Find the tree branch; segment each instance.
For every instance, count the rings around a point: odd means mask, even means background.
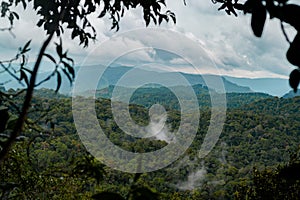
[[[286,40],[290,45],[291,43],[291,41],[290,41],[286,32],[282,21],[280,22],[281,28],[281,29]]]
[[[51,33],[50,33],[47,39],[43,44],[40,50],[38,57],[34,66],[30,80],[30,81],[26,94],[21,113],[17,121],[14,129],[10,137],[4,145],[2,150],[0,153],[0,163],[2,163],[9,151],[11,147],[15,140],[22,130],[27,113],[30,106],[30,104],[32,97],[35,85],[37,75],[42,58],[47,47],[52,39],[54,32],[53,32]]]

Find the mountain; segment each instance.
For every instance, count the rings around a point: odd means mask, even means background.
[[[204,158],[199,161],[198,156],[205,141],[204,138],[208,135],[207,131],[214,119],[209,110],[202,111],[196,134],[191,145],[179,159],[165,168],[151,173],[144,173],[139,186],[149,187],[166,199],[233,199],[238,189],[242,191],[249,185],[253,186],[253,181],[260,180],[258,184],[268,189],[262,191],[270,191],[274,187],[286,187],[292,191],[299,191],[299,183],[293,176],[299,172],[299,157],[298,153],[300,136],[299,132],[300,116],[300,97],[287,99],[272,97],[267,99],[260,100],[237,109],[228,109],[222,132],[212,151]],[[8,156],[9,161],[0,166],[0,185],[6,186],[12,184],[15,189],[9,190],[11,196],[33,194],[27,198],[43,199],[44,195],[51,197],[55,194],[58,199],[89,199],[93,191],[101,191],[106,188],[113,192],[130,190],[132,175],[120,172],[104,165],[87,152],[85,146],[95,141],[95,147],[103,142],[91,137],[94,133],[98,135],[99,131],[93,131],[93,125],[90,120],[97,114],[97,127],[100,126],[108,140],[118,148],[134,153],[143,153],[154,152],[167,146],[171,134],[176,138],[182,139],[176,132],[180,127],[188,131],[191,123],[182,121],[182,116],[179,111],[169,110],[166,125],[162,130],[159,122],[155,124],[149,129],[154,137],[148,138],[133,137],[125,132],[116,122],[111,107],[111,101],[107,99],[102,99],[95,101],[95,112],[84,112],[78,120],[88,123],[84,136],[95,140],[83,143],[79,136],[74,123],[71,97],[51,98],[52,91],[43,90],[35,92],[50,99],[38,97],[34,98],[36,107],[32,107],[28,118],[28,122],[35,122],[33,130],[29,125],[24,127],[22,133],[27,139],[13,146],[11,152]],[[129,110],[132,122],[144,127],[150,123],[148,109],[135,105],[131,105]],[[227,96],[235,96],[239,101],[243,97],[247,101],[254,93],[231,93]],[[6,104],[22,105],[23,94],[17,98],[10,99]],[[97,183],[98,175],[104,173],[105,177],[100,176],[102,184],[90,184],[86,187],[87,178],[92,183]],[[168,162],[168,156],[162,156],[158,154],[158,162]],[[285,169],[287,175],[277,178],[279,173],[278,169]],[[99,151],[111,152],[115,149],[100,147]],[[51,129],[44,127],[48,120],[54,125]],[[34,142],[28,152],[28,143],[33,137]],[[11,109],[10,117],[18,113],[16,109]],[[118,155],[115,153],[117,160],[111,164],[118,163],[118,157],[124,158],[123,154]],[[290,186],[286,184],[287,180],[298,184]],[[132,160],[125,160],[132,166],[136,166]],[[46,113],[39,106],[48,106]],[[282,186],[277,185],[277,180],[282,180]],[[262,175],[256,176],[259,170],[263,170]],[[84,110],[84,102],[80,107],[80,101],[78,106]],[[292,167],[286,168],[287,164],[292,163]],[[139,190],[147,192],[151,189]],[[71,196],[77,193],[81,196]],[[296,161],[290,162],[288,158]],[[274,171],[274,175],[268,172]],[[48,132],[52,135],[43,134]],[[186,188],[187,192],[181,190]],[[150,89],[145,87],[145,91]],[[28,162],[29,157],[32,162]]]
[[[111,85],[116,85],[126,87],[132,87],[136,88],[141,86],[146,83],[151,83],[151,81],[155,83],[162,83],[161,85],[168,87],[178,86],[199,85],[206,87],[207,85],[205,81],[209,81],[211,85],[217,82],[220,78],[220,76],[214,75],[197,75],[184,73],[170,72],[160,72],[147,70],[138,68],[134,68],[123,66],[119,66],[117,67],[108,67],[103,74],[102,78],[100,79],[99,84],[97,89],[102,89],[107,87]],[[244,86],[240,86],[225,79],[226,78],[221,77],[226,91],[228,93],[233,93],[235,92],[240,93],[244,93],[255,92],[248,87]],[[89,79],[89,73],[93,73],[93,70],[97,70],[94,68],[100,66],[89,66],[86,71],[90,72],[85,75],[87,80]],[[213,85],[214,89],[218,87]]]
[[[240,86],[245,86],[249,87],[252,90],[258,92],[266,93],[271,95],[280,97],[287,93],[291,89],[290,87],[287,79],[277,78],[240,78],[225,76],[224,78],[227,80]]]
[[[97,88],[98,89],[102,89],[112,85],[118,85],[118,81],[125,75],[127,80],[122,82],[119,86],[132,87],[142,86],[138,84],[144,80],[154,80],[154,82],[162,80],[165,86],[169,87],[181,85],[183,86],[200,84],[206,86],[205,80],[210,80],[210,84],[214,83],[214,79],[218,80],[221,76],[213,75],[198,75],[185,73],[165,72],[149,71],[144,69],[125,66],[119,66],[115,67],[109,67],[105,70]],[[225,76],[227,77],[222,77],[223,84],[227,93],[245,93],[258,92],[267,93],[273,95],[280,96],[290,90],[286,79],[259,79],[237,78]],[[96,73],[101,66],[96,65],[92,66],[84,66],[83,68],[87,69],[83,75],[86,87],[81,89],[84,92],[92,89],[89,85],[89,81],[92,75]],[[66,94],[70,94],[71,87],[67,77],[63,76],[60,92]],[[57,80],[55,76],[37,88],[44,88],[55,89]],[[23,88],[16,80],[11,80],[9,83],[5,84],[6,89],[13,88]],[[43,72],[38,75],[38,81],[42,80],[48,76],[50,72]],[[180,74],[183,78],[187,80],[185,83],[177,79]],[[7,75],[3,74],[0,74],[0,79],[7,80]],[[79,67],[75,67],[75,71],[78,73]]]
[[[284,95],[283,94],[283,98],[293,98],[299,96],[300,96],[300,90],[298,88],[298,90],[296,93],[292,90],[291,90],[287,93]]]
[[[255,92],[246,86],[241,86],[228,80],[223,77],[221,77],[225,88],[225,91],[228,93],[248,93]],[[200,84],[206,86],[205,79],[212,80],[221,78],[219,77],[221,76],[213,75],[196,75],[192,74],[180,73],[192,84],[190,85],[195,85]]]
[[[124,101],[124,97],[133,92],[130,96],[130,103],[133,104],[141,105],[148,108],[153,105],[158,103],[169,109],[180,110],[179,102],[176,96],[172,92],[172,90],[180,93],[183,98],[182,100],[189,100],[190,96],[187,86],[173,86],[169,88],[158,86],[149,86],[141,87],[137,89],[119,86],[115,86],[111,85],[111,86],[96,91],[95,96],[107,99],[112,99],[112,95],[114,91],[119,91],[113,95],[113,99],[120,101]],[[241,107],[250,103],[265,99],[271,98],[273,97],[269,95],[264,93],[255,93],[253,92],[249,93],[226,93],[227,108],[236,108]],[[208,88],[199,84],[198,84],[192,86],[198,102],[200,108],[211,108],[211,99]],[[92,96],[95,91],[87,91],[80,95],[84,96]]]

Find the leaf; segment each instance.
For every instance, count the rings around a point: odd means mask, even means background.
[[[56,87],[55,93],[57,93],[61,86],[62,78],[61,79],[61,75],[58,71],[57,73],[57,89]]]
[[[298,33],[295,37],[292,43],[291,43],[289,48],[286,54],[286,56],[289,62],[294,65],[300,67],[300,58],[299,54],[300,50],[300,34]]]
[[[62,57],[62,46],[57,44],[56,48],[57,54],[60,56],[58,57]]]
[[[63,68],[62,69],[62,70],[67,77],[71,85],[72,85],[73,81],[73,80],[68,72]]]
[[[60,37],[60,44],[57,44],[56,42],[56,49],[57,53],[61,59],[63,57],[62,48],[62,40]]]
[[[17,19],[19,20],[19,15],[15,12],[11,12],[16,18]]]
[[[115,29],[115,27],[117,32],[119,29],[119,25],[117,21],[114,21],[112,25],[111,30]]]
[[[98,17],[99,18],[101,18],[105,16],[106,12],[105,8],[100,14]]]
[[[71,74],[73,79],[74,79],[75,75],[75,73],[74,69],[71,65],[64,61],[61,62],[64,64],[65,68],[67,68],[68,72]]]
[[[300,163],[293,163],[283,167],[279,172],[278,176],[281,178],[285,179],[289,181],[296,181],[300,179]]]
[[[159,199],[159,195],[156,193],[150,190],[149,188],[145,187],[137,187],[135,188],[134,188],[132,192],[133,198],[133,199],[138,200],[157,200]]]
[[[155,17],[152,13],[150,13],[150,17],[151,17],[155,25],[156,23],[157,25],[157,21]]]
[[[31,49],[29,48],[28,48],[31,42],[31,40],[29,40],[24,46],[22,50],[21,51],[22,55],[23,54],[29,51]]]
[[[239,3],[235,3],[237,4],[233,4],[234,8],[238,10],[244,10],[244,5]]]
[[[44,53],[44,57],[45,56],[49,59],[55,64],[56,64],[56,61],[50,54]]]
[[[8,108],[3,106],[0,106],[0,133],[1,133],[6,129],[6,125],[8,121],[9,117],[8,110]],[[9,139],[9,136],[8,137]]]
[[[295,93],[297,92],[297,90],[300,80],[300,71],[297,69],[293,70],[290,74],[289,83],[292,88],[293,88]]]
[[[256,0],[247,0],[244,4],[243,6],[244,14],[248,13],[252,13],[255,3],[256,5]]]
[[[43,19],[40,19],[37,24],[38,27],[41,27],[43,25],[44,21]]]
[[[164,5],[165,7],[166,5],[165,0],[159,0],[158,3],[160,3]]]
[[[261,2],[262,1],[256,1],[253,8],[252,12],[251,25],[254,35],[258,37],[262,37],[261,36],[263,32],[264,26],[266,19],[267,13],[266,9]]]
[[[144,19],[146,23],[146,26],[149,26],[150,22],[150,19],[151,13],[146,12],[148,13],[146,13],[145,11],[144,15]]]
[[[122,196],[116,193],[110,192],[102,192],[97,194],[96,194],[92,196],[93,199],[100,200],[125,200]]]
[[[125,16],[124,15],[124,8],[122,8],[121,13],[121,17]]]
[[[279,14],[278,18],[283,21],[290,24],[292,26],[297,30],[300,31],[300,22],[298,17],[294,17],[297,16],[298,16],[300,12],[300,6],[293,4],[288,4],[281,7],[278,7],[278,10]]]
[[[159,24],[161,24],[164,19],[167,23],[168,21],[168,16],[164,14],[160,14],[159,17]]]
[[[74,60],[72,58],[66,57],[65,58],[72,63],[73,66],[74,64]]]
[[[26,74],[22,69],[20,72],[20,80],[21,82],[24,78],[24,80],[27,86],[29,85],[29,83],[28,78]]]
[[[232,13],[237,17],[238,16],[232,5],[230,3],[230,6],[228,6],[228,10]]]
[[[226,3],[224,3],[221,5],[222,6],[218,8],[219,11],[226,8],[227,7]]]
[[[26,0],[21,0],[23,5],[24,11],[26,9],[27,5],[25,1]]]
[[[71,39],[74,39],[78,34],[78,32],[75,28],[72,32],[71,37]]]
[[[176,18],[175,13],[174,13],[169,10],[165,13],[167,13],[167,15],[169,15],[172,19],[175,25],[176,23]]]
[[[20,65],[22,69],[26,63],[26,58],[24,54],[22,54],[22,61]]]

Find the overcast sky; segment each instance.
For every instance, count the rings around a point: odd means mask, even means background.
[[[177,19],[177,24],[170,23],[161,25],[159,28],[175,31],[196,42],[205,50],[216,63],[218,68],[218,73],[238,77],[277,77],[286,78],[293,68],[286,60],[285,56],[288,46],[280,29],[279,21],[275,20],[268,20],[263,34],[262,38],[255,38],[250,27],[250,16],[239,13],[239,17],[229,16],[222,12],[217,11],[218,5],[212,4],[210,0],[187,0],[186,7],[181,0],[169,0],[167,3],[169,9],[175,12]],[[142,9],[137,9],[125,13],[125,15],[120,24],[120,31],[117,33],[110,31],[111,23],[108,17],[101,19],[92,18],[98,33],[98,41],[91,45],[86,49],[79,47],[77,40],[72,41],[67,32],[64,42],[64,46],[69,49],[70,54],[75,60],[77,65],[92,64],[100,64],[96,62],[102,57],[98,50],[101,46],[103,41],[106,41],[117,34],[122,34],[135,29],[145,28],[145,24],[142,18]],[[18,47],[23,45],[30,39],[32,39],[32,53],[29,61],[34,61],[35,57],[40,46],[45,38],[45,33],[40,29],[35,26],[38,20],[34,11],[29,9],[24,12],[19,10],[21,19],[15,23],[15,27],[13,31],[15,38],[7,32],[0,32],[0,59],[6,59],[12,57],[15,53]],[[175,65],[184,72],[185,70],[184,63],[180,66],[182,58],[173,57],[169,59],[170,55],[154,49],[148,49],[126,57],[126,64],[136,64],[137,59],[141,63],[156,62],[157,58],[160,58],[159,66]],[[122,51],[130,46],[130,49],[137,48],[147,47],[143,42],[138,40],[144,36],[140,35],[135,38],[118,37],[114,42],[110,44],[108,50],[112,57],[118,57]],[[151,36],[155,38],[148,41],[155,41],[161,44],[165,44],[165,49],[172,49],[172,43],[167,43],[163,36],[155,35]],[[174,44],[182,45],[186,52],[190,52],[190,58],[199,56],[191,49],[189,50],[188,42],[182,42],[182,44],[174,38]],[[292,29],[288,28],[291,40],[294,34]],[[213,71],[206,71],[206,73],[217,73]],[[88,55],[88,61],[83,62]],[[45,66],[42,70],[48,70]],[[5,26],[3,22],[1,26]],[[53,45],[49,50],[53,49]]]

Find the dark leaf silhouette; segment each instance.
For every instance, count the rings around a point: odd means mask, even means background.
[[[100,200],[126,200],[123,197],[116,193],[110,192],[102,192],[97,194],[96,194],[92,196],[93,199]]]
[[[59,56],[61,58],[63,54],[62,51],[62,44],[60,43],[61,44],[56,44],[56,49],[57,53]]]
[[[55,91],[57,93],[61,86],[62,78],[60,73],[58,71],[57,73],[57,87]]]
[[[106,12],[106,10],[103,10],[98,17],[101,18],[105,16]]]
[[[254,35],[258,37],[262,37],[261,36],[263,32],[264,26],[266,19],[267,11],[266,13],[266,8],[262,5],[261,1],[255,1],[255,3],[253,5],[252,16],[251,21],[251,25]]]
[[[292,181],[300,180],[300,163],[293,163],[291,164],[286,166],[282,169],[281,170],[278,175],[282,178],[287,180]]]
[[[227,7],[225,3],[221,5],[222,6],[217,9],[220,10],[227,8],[225,7]]]
[[[44,57],[45,56],[51,60],[54,64],[56,64],[56,60],[52,57],[54,56],[49,55],[51,54],[44,53]]]
[[[4,107],[5,106],[0,106],[0,133],[1,133],[5,130],[8,119],[9,119],[8,108]]]
[[[30,51],[29,45],[30,47],[31,40],[29,40],[24,46],[22,50],[21,49],[21,54],[23,54],[29,51]]]
[[[278,18],[285,22],[290,24],[291,25],[296,29],[299,31],[300,31],[300,22],[298,17],[294,17],[297,16],[298,16],[300,12],[300,6],[292,4],[288,4],[281,7],[279,7],[277,12]]]
[[[23,71],[25,70],[21,70],[20,73],[20,81],[24,80],[27,86],[29,85],[28,77],[27,76],[25,72]]]
[[[152,191],[148,188],[144,187],[137,187],[133,189],[132,194],[134,200],[155,200],[159,199],[159,195],[156,193]]]
[[[299,57],[300,53],[300,34],[298,33],[295,37],[293,41],[290,45],[290,47],[287,52],[286,56],[289,62],[294,65],[300,67],[300,55]]]
[[[290,75],[289,82],[290,86],[294,89],[294,92],[297,92],[297,90],[300,80],[300,71],[297,69],[296,69],[292,71]]]

